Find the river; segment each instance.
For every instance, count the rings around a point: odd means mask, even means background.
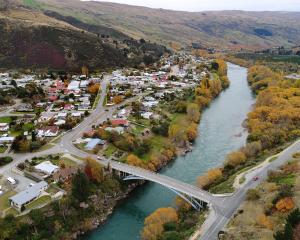
[[[199,125],[199,135],[194,145],[194,150],[190,153],[183,157],[179,157],[172,163],[167,166],[161,173],[188,183],[195,183],[196,178],[211,168],[221,166],[227,153],[236,150],[244,144],[247,137],[247,131],[243,129],[242,124],[255,101],[253,96],[247,83],[247,69],[228,63],[228,76],[231,83],[230,87],[221,93],[202,114],[201,121]],[[118,207],[104,225],[87,236],[86,239],[91,240],[136,240],[140,239],[140,232],[142,228],[145,217],[158,208],[171,206],[175,198],[174,193],[163,187],[157,184],[151,183],[147,183],[132,193],[129,198],[122,203]]]

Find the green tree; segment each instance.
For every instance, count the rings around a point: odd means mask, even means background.
[[[90,187],[90,183],[87,177],[82,171],[78,171],[76,175],[73,177],[72,182],[72,196],[76,199],[81,202],[86,201],[89,196],[91,192]]]

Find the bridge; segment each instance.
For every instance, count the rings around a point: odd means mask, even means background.
[[[111,168],[119,172],[124,181],[137,180],[145,180],[157,183],[167,188],[185,200],[193,206],[197,211],[204,207],[205,203],[214,205],[215,198],[212,194],[197,187],[177,180],[167,176],[137,167],[122,163],[113,161],[103,160],[102,159],[101,164],[108,166],[108,162]]]

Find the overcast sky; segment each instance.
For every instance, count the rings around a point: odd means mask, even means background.
[[[300,11],[300,0],[105,0],[111,2],[123,3],[133,5],[146,6],[156,8],[161,8],[178,10],[191,11],[217,10],[239,10],[262,11]]]

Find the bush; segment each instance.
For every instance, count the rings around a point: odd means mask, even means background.
[[[0,160],[0,166],[3,166],[13,161],[13,158],[8,156],[4,157],[1,157]]]
[[[246,194],[246,199],[250,201],[258,200],[260,198],[260,194],[259,194],[258,190],[254,189],[249,189]]]

